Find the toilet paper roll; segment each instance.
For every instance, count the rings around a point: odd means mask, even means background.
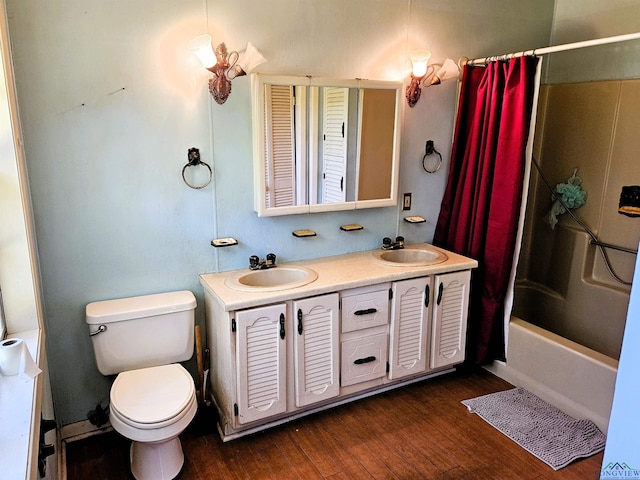
[[[35,363],[26,345],[22,339],[18,338],[11,338],[0,342],[0,371],[6,376],[19,375],[27,379],[31,379],[38,375],[41,371]]]
[[[23,339],[17,338],[11,338],[0,342],[0,369],[5,376],[18,375],[20,368],[20,362],[24,345]]]

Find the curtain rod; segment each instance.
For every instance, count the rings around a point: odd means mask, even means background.
[[[577,49],[587,47],[640,39],[640,32],[635,33],[608,37],[596,39],[540,48],[518,52],[469,60],[458,62],[462,65],[464,64],[471,65],[482,65],[491,61],[502,60],[524,56],[542,55],[544,54]]]

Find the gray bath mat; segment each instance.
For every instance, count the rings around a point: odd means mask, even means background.
[[[606,437],[591,420],[577,420],[569,416],[522,388],[514,389],[482,396],[472,399],[461,401],[471,413],[475,413],[495,428],[513,440],[526,450],[556,470],[564,467],[576,459],[590,456],[604,450]]]

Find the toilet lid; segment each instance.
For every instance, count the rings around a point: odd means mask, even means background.
[[[166,365],[123,372],[118,375],[111,389],[111,405],[122,415],[138,423],[158,423],[175,417],[187,407],[195,392],[193,380],[190,374],[179,364]]]

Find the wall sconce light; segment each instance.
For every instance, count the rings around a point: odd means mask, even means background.
[[[213,51],[212,44],[212,37],[207,33],[196,37],[189,42],[189,47],[198,58],[203,66],[212,73],[213,77],[209,81],[209,90],[217,103],[222,104],[226,101],[231,91],[231,81],[238,76],[244,75],[250,72],[256,67],[267,60],[249,41],[245,50],[240,53],[236,51],[228,52],[225,43],[220,43]]]
[[[426,86],[437,85],[448,79],[459,77],[459,69],[456,63],[448,57],[443,64],[436,70],[436,66],[427,64],[431,56],[431,52],[427,50],[414,50],[409,56],[412,66],[411,81],[406,90],[406,97],[410,107],[414,107],[420,98],[421,94],[421,87]],[[428,84],[425,83],[429,80]]]
[[[431,52],[428,50],[414,50],[409,56],[412,66],[411,81],[406,90],[406,97],[410,107],[414,107],[420,98],[421,92],[420,84],[425,77],[428,77],[429,69],[431,67],[431,73],[433,73],[433,67],[428,66],[428,62],[431,56]]]

